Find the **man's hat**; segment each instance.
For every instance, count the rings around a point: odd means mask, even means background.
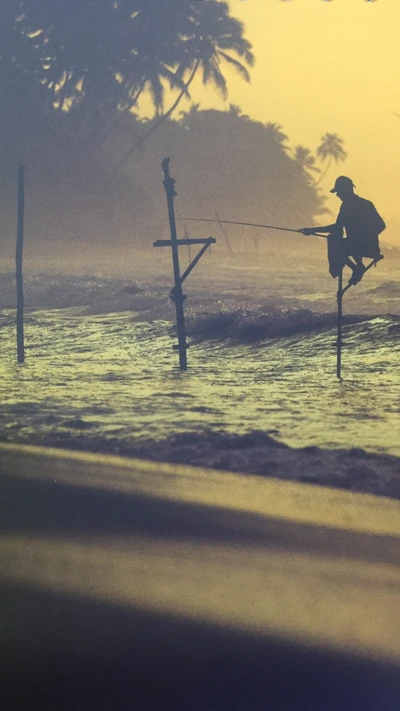
[[[330,192],[333,193],[337,193],[338,189],[342,187],[348,187],[350,186],[355,187],[355,186],[351,179],[345,176],[341,176],[336,179],[334,187]]]

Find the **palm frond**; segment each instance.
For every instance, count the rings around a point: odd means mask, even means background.
[[[248,71],[241,62],[233,58],[225,52],[220,51],[220,56],[223,57],[226,62],[234,67],[237,72],[245,81],[249,83],[251,79]]]

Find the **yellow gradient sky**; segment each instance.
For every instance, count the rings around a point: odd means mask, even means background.
[[[229,98],[225,104],[211,88],[204,91],[199,82],[193,87],[192,100],[205,108],[227,108],[230,102],[240,105],[244,113],[257,120],[278,122],[289,136],[291,146],[302,144],[314,151],[325,132],[335,132],[343,139],[348,158],[345,164],[333,165],[320,187],[327,192],[338,174],[349,175],[355,182],[358,194],[372,200],[387,221],[393,218],[400,220],[400,119],[392,111],[400,112],[400,0],[377,0],[372,3],[361,0],[287,0],[230,0],[231,13],[245,24],[247,37],[252,42],[256,59],[251,85],[247,85],[233,73],[223,69],[229,81]],[[328,206],[336,213],[340,203],[336,197],[330,195]],[[398,234],[390,237],[400,244],[400,223]]]

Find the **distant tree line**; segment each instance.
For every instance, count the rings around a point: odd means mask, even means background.
[[[131,115],[122,122],[119,132],[114,134],[104,145],[110,161],[120,166],[120,156],[125,154],[127,137],[133,133],[138,147],[124,164],[123,171],[137,178],[151,201],[150,213],[155,224],[166,223],[165,202],[161,182],[160,162],[165,154],[171,155],[171,171],[177,182],[177,209],[180,216],[204,217],[213,218],[217,212],[221,218],[296,227],[313,222],[314,218],[326,212],[325,198],[318,188],[318,183],[332,162],[344,160],[346,156],[341,139],[334,133],[325,133],[314,153],[302,146],[291,146],[289,138],[278,123],[253,121],[236,106],[231,104],[228,111],[202,110],[198,104],[193,104],[188,111],[181,111],[178,120],[166,120],[149,142],[141,143],[141,137],[146,135],[158,119],[142,120]],[[209,227],[188,223],[187,228],[198,233]]]

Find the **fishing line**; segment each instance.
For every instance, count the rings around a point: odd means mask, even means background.
[[[177,220],[196,221],[218,223],[247,226],[266,229],[271,229],[276,230],[303,234],[301,230],[291,228],[287,228],[269,225],[253,223],[242,222],[212,219],[208,218],[176,218]],[[316,234],[311,236],[327,237],[327,235],[319,233],[314,233]]]

